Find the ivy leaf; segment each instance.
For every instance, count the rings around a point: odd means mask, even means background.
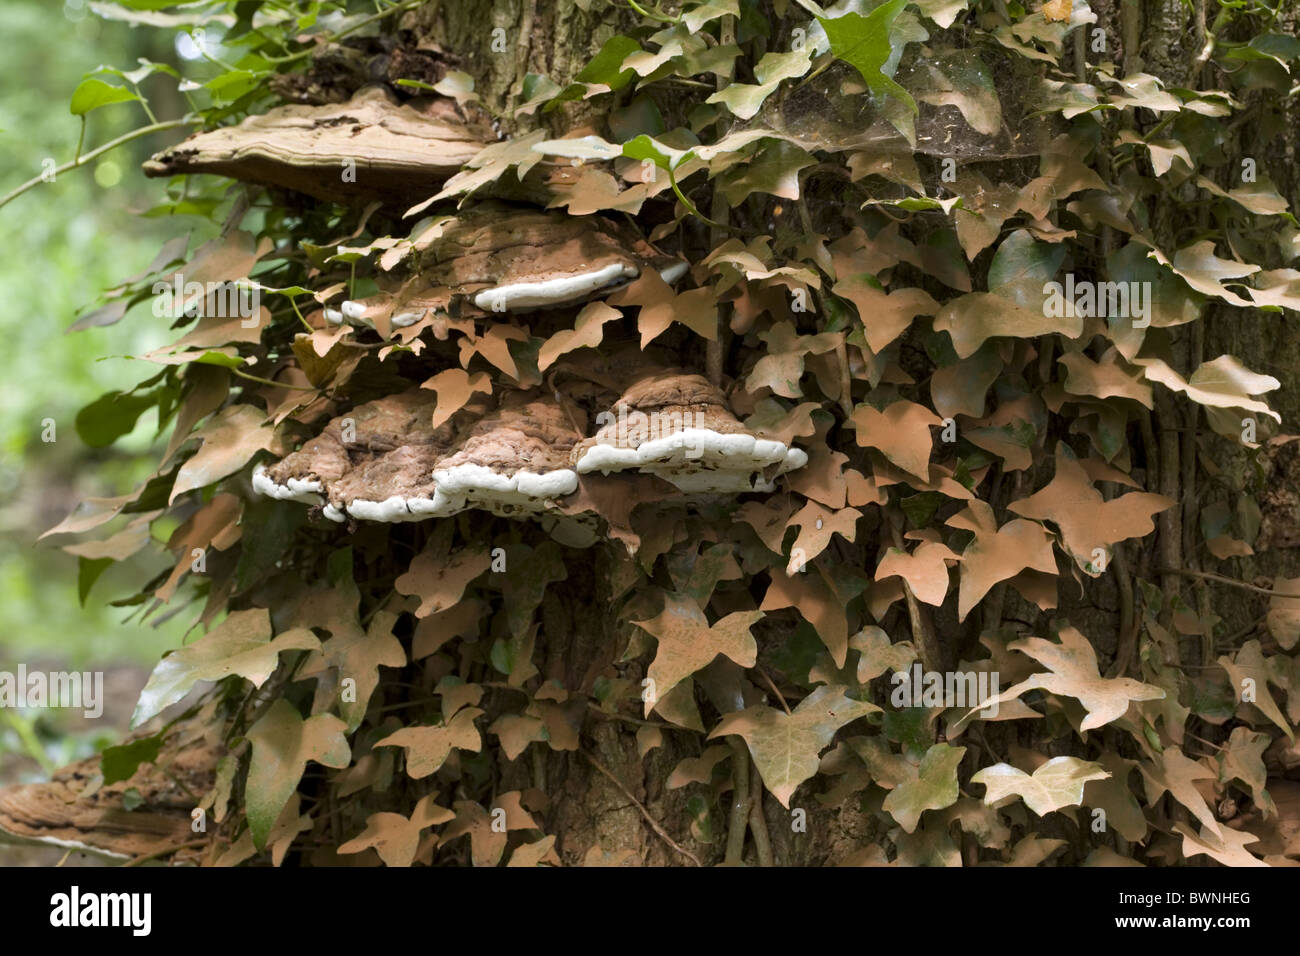
[[[820,753],[829,745],[837,729],[856,719],[881,710],[873,704],[849,699],[841,686],[820,686],[805,698],[792,713],[759,705],[725,716],[708,739],[731,734],[741,736],[746,742],[765,785],[785,808],[789,808],[789,800],[798,787],[817,772]]]
[[[992,701],[985,701],[984,707],[1011,700],[1032,689],[1042,689],[1054,694],[1075,697],[1088,713],[1079,726],[1080,733],[1103,726],[1124,716],[1131,702],[1165,699],[1166,693],[1162,688],[1129,678],[1104,678],[1100,675],[1095,650],[1086,637],[1074,627],[1063,627],[1060,632],[1061,644],[1034,637],[1011,642],[1007,647],[1024,653],[1050,669],[1050,673],[1035,674],[1005,691]]]
[[[415,613],[419,618],[448,609],[460,601],[468,584],[490,567],[491,557],[482,544],[463,547],[449,556],[427,548],[413,559],[407,571],[396,579],[394,587],[399,594],[419,596],[420,604]]]
[[[165,736],[162,732],[151,736],[137,739],[122,745],[105,748],[101,756],[101,769],[105,786],[127,780],[134,775],[140,764],[156,762]]]
[[[357,599],[355,586],[349,579],[346,589],[335,588],[319,602],[309,602],[309,607],[318,612],[311,615],[311,625],[330,630],[331,636],[320,646],[320,652],[301,672],[302,678],[318,676],[324,668],[331,667],[336,670],[339,682],[350,680],[354,682],[354,694],[340,702],[340,714],[345,719],[349,733],[355,731],[363,719],[371,697],[379,682],[379,666],[401,668],[407,663],[405,648],[391,632],[398,616],[389,610],[377,610],[367,630],[362,630],[356,615]],[[351,600],[332,601],[333,595],[346,594],[350,591]]]
[[[257,850],[264,849],[269,835],[284,807],[295,791],[309,760],[338,770],[347,767],[351,759],[351,751],[345,736],[343,720],[332,714],[318,714],[304,721],[295,707],[283,698],[277,698],[247,733],[252,751],[245,791],[245,807],[250,830]]]
[[[420,779],[436,772],[445,762],[453,749],[477,752],[481,750],[481,736],[473,721],[485,712],[478,707],[463,707],[446,723],[429,726],[407,727],[388,735],[375,743],[375,747],[390,746],[403,747],[406,752],[406,768],[408,775],[414,779]]]
[[[907,834],[914,833],[923,811],[947,808],[958,800],[957,769],[966,751],[966,747],[953,747],[947,744],[935,744],[927,750],[918,767],[916,779],[901,783],[890,792],[881,807],[893,816]]]
[[[467,404],[474,393],[483,393],[491,396],[492,384],[490,376],[485,372],[471,374],[460,368],[451,367],[443,370],[422,383],[421,388],[433,390],[437,397],[437,403],[432,418],[432,427],[436,429]]]
[[[1175,501],[1165,496],[1146,492],[1134,492],[1106,501],[1078,461],[1061,444],[1056,454],[1056,472],[1051,483],[1029,497],[1008,504],[1008,510],[1027,518],[1053,521],[1060,530],[1063,547],[1082,569],[1095,576],[1105,568],[1096,560],[1095,551],[1108,552],[1110,545],[1130,538],[1146,536],[1154,530],[1153,515],[1176,505]]]
[[[1217,662],[1229,676],[1233,689],[1234,699],[1238,702],[1248,702],[1284,731],[1291,740],[1295,734],[1266,685],[1270,682],[1281,685],[1268,659],[1264,655],[1259,640],[1249,640],[1231,657],[1225,655],[1218,657]],[[1253,694],[1253,700],[1242,701],[1248,688]]]
[[[573,330],[564,329],[553,333],[540,348],[538,355],[538,371],[544,371],[562,355],[580,348],[598,346],[602,341],[604,325],[610,321],[622,318],[622,312],[601,301],[596,301],[586,304],[575,318]]]
[[[971,783],[983,783],[987,789],[984,799],[985,804],[993,805],[1011,796],[1019,796],[1029,809],[1041,817],[1067,806],[1076,806],[1082,803],[1085,785],[1088,781],[1105,779],[1111,775],[1098,764],[1069,756],[1060,756],[1047,761],[1030,775],[1006,763],[999,763],[983,769],[972,776]]]
[[[363,833],[337,847],[338,854],[353,854],[373,847],[387,867],[409,867],[415,859],[423,829],[454,820],[456,815],[449,809],[435,805],[435,794],[427,794],[417,802],[409,818],[397,813],[381,812],[370,815]]]
[[[639,278],[607,300],[613,306],[640,306],[637,322],[642,348],[665,331],[674,322],[680,323],[708,341],[716,340],[718,332],[718,314],[715,291],[706,287],[677,293],[663,279],[656,270],[645,270]]]
[[[850,12],[833,19],[816,17],[826,33],[833,55],[853,66],[859,73],[873,94],[878,97],[891,96],[902,102],[913,115],[918,113],[917,105],[907,90],[882,71],[894,52],[891,40],[891,29],[908,0],[889,0],[865,16]]]
[[[1216,819],[1213,812],[1195,785],[1195,780],[1214,779],[1217,775],[1202,763],[1186,756],[1178,746],[1168,746],[1161,752],[1159,762],[1151,764],[1143,763],[1139,766],[1146,782],[1147,805],[1154,804],[1167,791],[1200,821],[1204,832],[1208,831],[1221,840],[1225,832]]]
[[[653,619],[632,622],[655,638],[657,642],[656,655],[647,672],[655,692],[646,703],[646,715],[679,683],[707,665],[720,654],[745,667],[752,667],[756,663],[757,645],[749,630],[755,622],[765,616],[762,611],[738,611],[727,615],[711,626],[692,596],[673,593],[666,594],[664,610]]]
[[[167,503],[172,503],[183,493],[209,485],[243,468],[257,452],[269,448],[274,434],[273,428],[265,423],[263,414],[251,405],[237,404],[221,410],[202,428],[193,435],[202,439],[202,447],[180,467]]]
[[[635,71],[621,68],[626,57],[641,50],[640,44],[632,38],[621,35],[615,35],[605,42],[599,51],[574,78],[580,83],[600,83],[609,87],[611,91],[616,91],[632,80]]]
[[[262,607],[230,613],[222,623],[196,642],[171,652],[158,663],[141,693],[132,718],[132,727],[137,727],[181,699],[200,681],[215,681],[237,674],[259,687],[267,680],[278,664],[278,656],[282,651],[319,649],[320,642],[308,631],[299,627],[288,631],[271,640],[272,628],[269,611]]]
[[[99,108],[121,102],[140,101],[140,97],[127,89],[111,85],[99,79],[89,78],[82,80],[74,91],[70,103],[70,111],[73,115],[84,116]]]
[[[1065,244],[1037,242],[1027,230],[1017,230],[1009,235],[998,247],[989,266],[987,280],[989,291],[1011,300],[1021,307],[1041,309],[1043,301],[1043,286],[1055,276],[1064,261],[1067,251]]]
[[[1043,308],[1033,309],[1023,307],[1010,300],[995,294],[976,292],[963,295],[944,304],[933,322],[935,331],[947,331],[952,338],[954,348],[959,358],[966,358],[975,353],[988,338],[999,336],[1031,338],[1058,332],[1070,338],[1080,335],[1083,328],[1083,317],[1077,316],[1048,317]]]
[[[1186,857],[1204,854],[1227,867],[1264,866],[1271,865],[1244,850],[1245,845],[1259,841],[1259,837],[1245,830],[1223,829],[1218,837],[1204,829],[1197,835],[1186,823],[1179,823],[1174,826],[1175,831],[1183,836],[1182,853]]]
[[[782,81],[804,75],[810,67],[812,48],[807,44],[802,50],[785,53],[766,53],[753,68],[758,84],[731,83],[708,98],[705,103],[722,103],[739,119],[748,120],[756,114],[764,102],[776,89]],[[900,5],[904,0],[894,0],[895,5]]]
[[[929,481],[929,462],[933,446],[930,428],[940,426],[944,423],[934,412],[922,405],[901,399],[880,411],[869,405],[863,404],[855,408],[850,420],[855,430],[855,438],[858,446],[877,448],[890,461],[906,472],[924,481]]]

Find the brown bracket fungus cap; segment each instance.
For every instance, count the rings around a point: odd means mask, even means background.
[[[462,509],[459,502],[438,496],[432,477],[433,465],[450,449],[456,432],[450,420],[435,429],[431,426],[437,395],[427,390],[418,388],[365,403],[330,421],[320,435],[305,443],[303,447],[270,467],[258,466],[253,475],[254,490],[273,498],[323,505],[323,513],[332,520],[343,521],[346,514],[360,519],[384,521],[418,520],[428,516],[451,514]]]
[[[160,177],[184,173],[211,173],[257,184],[283,187],[326,200],[353,203],[378,199],[394,206],[408,206],[412,197],[435,191],[494,138],[489,128],[462,119],[453,100],[439,97],[423,98],[399,105],[394,96],[382,87],[368,87],[345,103],[322,106],[281,106],[235,125],[197,133],[175,146],[157,153],[142,166],[147,176]],[[356,176],[343,175],[352,167]]]
[[[185,733],[171,733],[163,748],[164,756],[155,763],[142,763],[131,778],[97,787],[93,783],[101,771],[101,758],[98,754],[59,769],[49,782],[13,785],[0,789],[0,837],[13,842],[34,843],[86,851],[111,858],[126,859],[178,848],[196,837],[191,828],[195,793],[204,793],[214,785],[218,751],[208,740]],[[124,801],[126,790],[133,789],[143,798],[142,806],[128,810]]]
[[[761,492],[775,490],[770,477],[804,466],[808,461],[805,451],[748,431],[727,408],[722,392],[700,375],[682,370],[650,367],[637,376],[612,409],[596,417],[601,428],[574,451],[574,464],[579,473],[632,471],[659,476],[691,494]]]
[[[522,313],[576,305],[608,295],[640,276],[645,269],[654,269],[670,284],[687,272],[686,262],[661,254],[633,229],[598,216],[574,217],[561,212],[519,208],[492,200],[462,211],[442,227],[442,234],[423,251],[421,269],[398,292],[342,302],[338,308],[327,307],[324,312],[327,322],[373,328],[375,314],[388,313],[392,328],[405,328],[420,320],[430,310],[463,314]]]

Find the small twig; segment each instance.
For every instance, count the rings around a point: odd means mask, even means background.
[[[61,173],[67,172],[85,165],[94,159],[118,146],[150,134],[181,126],[191,125],[196,121],[192,116],[180,119],[153,124],[127,133],[98,148],[54,169],[52,175],[54,177]],[[46,181],[46,172],[22,184],[0,198],[0,208],[19,196]]]
[[[1263,588],[1241,581],[1213,573],[1180,568],[1159,568],[1156,573],[1177,575],[1219,583],[1262,595],[1294,598],[1298,595]]]
[[[791,710],[784,696],[777,687],[772,679],[763,668],[756,665],[753,669],[757,671],[767,684],[772,691],[776,696],[786,714],[791,716]]]
[[[727,738],[732,751],[732,777],[733,791],[724,862],[728,865],[736,866],[743,865],[743,852],[750,815],[750,761],[747,743],[740,736],[732,735]]]
[[[751,807],[749,825],[754,840],[759,866],[769,867],[774,865],[774,861],[769,833],[763,806],[763,797],[764,791],[761,775],[755,764],[752,772],[750,789]]]
[[[612,782],[620,791],[639,811],[656,834],[676,852],[690,860],[695,866],[699,867],[703,865],[696,856],[676,842],[653,817],[641,802],[636,799],[622,782],[608,769],[586,750],[579,750],[582,754],[595,768]]]

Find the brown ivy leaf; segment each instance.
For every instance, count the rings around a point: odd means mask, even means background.
[[[1049,760],[1028,774],[1006,763],[999,763],[982,769],[972,776],[971,783],[983,783],[986,788],[984,803],[993,805],[1013,796],[1021,798],[1027,807],[1040,817],[1068,806],[1079,806],[1083,800],[1085,786],[1089,781],[1107,778],[1110,774],[1098,764],[1070,756],[1059,756]]]
[[[488,373],[480,372],[471,375],[463,369],[451,367],[442,371],[422,383],[421,388],[433,390],[437,397],[437,404],[432,417],[432,426],[435,430],[466,405],[475,392],[492,395],[492,383]]]
[[[632,622],[657,639],[657,653],[646,674],[653,683],[654,692],[646,702],[645,713],[649,714],[661,699],[683,680],[704,667],[720,654],[745,667],[753,667],[756,661],[757,645],[750,631],[753,624],[764,616],[762,611],[737,611],[727,615],[711,626],[695,600],[688,595],[666,594],[664,610],[653,619]]]
[[[1074,627],[1063,627],[1060,632],[1061,644],[1034,637],[1011,642],[1007,647],[1024,653],[1048,668],[1051,672],[1031,675],[984,705],[1011,700],[1032,689],[1043,689],[1053,694],[1076,698],[1088,713],[1079,726],[1080,733],[1103,726],[1125,715],[1131,702],[1164,699],[1167,693],[1161,688],[1128,678],[1107,679],[1100,675],[1095,650],[1085,636]]]
[[[859,657],[856,676],[858,682],[865,685],[888,670],[902,672],[914,662],[917,656],[915,648],[911,642],[892,643],[884,630],[875,626],[868,626],[849,640],[849,646],[859,651]]]
[[[734,520],[751,526],[758,537],[769,550],[776,554],[785,554],[783,541],[789,526],[789,520],[792,513],[792,505],[788,498],[769,497],[763,500],[748,501],[735,511]]]
[[[1061,357],[1058,362],[1066,367],[1067,377],[1064,387],[1069,394],[1105,399],[1115,397],[1133,399],[1149,409],[1154,407],[1152,388],[1140,380],[1140,372],[1129,372],[1123,366],[1122,361],[1114,349],[1109,349],[1100,362],[1095,362],[1082,352],[1073,352]]]
[[[872,352],[879,353],[907,330],[916,316],[933,316],[939,309],[938,303],[924,290],[917,288],[902,288],[888,294],[865,274],[849,275],[832,286],[832,293],[853,302],[863,322],[863,336]]]
[[[1151,806],[1167,791],[1201,822],[1203,829],[1221,840],[1224,832],[1204,798],[1194,784],[1196,780],[1216,778],[1216,774],[1202,763],[1187,757],[1178,746],[1169,746],[1161,753],[1159,763],[1140,763],[1140,768],[1146,783],[1147,806]]]
[[[458,801],[454,804],[456,819],[442,834],[442,843],[445,845],[465,834],[469,834],[471,842],[471,857],[474,866],[496,866],[504,852],[510,831],[539,829],[537,821],[522,807],[520,791],[512,791],[498,795],[489,810],[474,801]]]
[[[130,726],[137,727],[184,697],[199,681],[217,681],[235,674],[246,679],[259,688],[277,668],[279,654],[287,650],[310,650],[321,646],[316,637],[302,627],[289,630],[272,639],[272,626],[269,611],[263,607],[231,612],[221,624],[193,643],[172,651],[156,665],[139,697]]]
[[[820,754],[830,743],[836,731],[846,724],[867,714],[880,712],[880,708],[870,703],[852,700],[845,696],[845,688],[837,686],[820,686],[801,701],[791,714],[761,705],[726,715],[710,735],[709,739],[732,734],[741,736],[746,742],[765,785],[785,808],[789,808],[789,800],[797,788],[817,772]]]
[[[1227,672],[1233,688],[1234,696],[1238,703],[1248,703],[1257,708],[1270,720],[1284,731],[1290,739],[1294,739],[1294,732],[1267,687],[1269,681],[1285,688],[1262,651],[1262,646],[1258,640],[1251,640],[1242,645],[1232,657],[1225,655],[1218,658],[1217,663]],[[1253,695],[1253,699],[1246,698]]]
[[[244,797],[247,820],[257,850],[263,849],[274,825],[297,787],[308,762],[312,761],[337,769],[347,767],[351,758],[343,721],[333,714],[317,714],[304,721],[295,707],[283,698],[277,698],[246,734],[252,750]]]
[[[1273,579],[1274,596],[1270,600],[1267,616],[1267,626],[1270,633],[1284,650],[1290,651],[1300,639],[1300,578],[1288,578],[1279,576]]]
[[[856,430],[856,441],[859,446],[876,448],[898,467],[923,481],[929,481],[929,460],[934,444],[929,428],[944,424],[932,410],[918,404],[902,400],[889,405],[884,411],[878,411],[870,405],[861,405],[855,408],[850,420]]]
[[[786,570],[787,576],[798,573],[828,546],[832,535],[837,533],[850,542],[855,541],[857,520],[863,515],[854,508],[844,508],[837,511],[829,510],[810,500],[802,509],[790,518],[787,527],[800,527],[800,531],[791,548],[791,557]]]
[[[1253,799],[1267,815],[1277,813],[1277,807],[1266,789],[1268,773],[1263,754],[1272,745],[1272,737],[1268,734],[1255,732],[1245,727],[1238,726],[1234,728],[1228,741],[1223,744],[1218,756],[1220,782],[1239,781],[1250,788]]]
[[[639,278],[606,299],[613,306],[639,306],[638,325],[642,348],[665,331],[674,321],[683,324],[702,337],[711,341],[717,339],[718,317],[716,295],[710,287],[676,293],[654,269],[645,269]]]
[[[746,381],[746,389],[753,393],[764,387],[770,388],[773,393],[788,398],[796,398],[802,395],[799,384],[804,372],[805,356],[809,354],[818,355],[834,350],[844,339],[843,332],[825,333],[809,336],[799,336],[792,321],[783,320],[759,335],[767,347],[767,354],[758,360]]]
[[[960,561],[960,556],[940,542],[924,541],[912,552],[891,548],[877,566],[874,578],[879,581],[896,575],[907,581],[917,599],[934,607],[943,604],[950,582],[947,560]]]
[[[809,451],[809,460],[807,465],[789,474],[786,479],[791,489],[836,511],[845,507],[847,497],[849,476],[862,477],[859,473],[852,471],[845,473],[844,468],[848,461],[848,456],[832,449],[822,441],[813,445]]]
[[[881,807],[893,816],[907,834],[914,833],[923,811],[943,809],[955,803],[959,796],[957,776],[957,769],[966,751],[966,747],[953,747],[945,743],[932,745],[921,760],[915,778],[901,783],[890,792]]]
[[[731,755],[731,748],[723,744],[708,746],[700,756],[683,758],[672,771],[665,785],[668,790],[677,789],[691,783],[710,784],[715,767]]]
[[[407,664],[405,649],[391,631],[399,615],[387,610],[380,610],[375,613],[367,630],[362,630],[357,619],[355,600],[351,609],[332,617],[312,616],[312,625],[328,629],[331,635],[303,668],[300,677],[318,676],[325,668],[334,668],[340,683],[349,679],[355,682],[354,693],[342,698],[339,708],[350,733],[356,730],[364,717],[372,695],[379,682],[379,666],[399,668]]]
[[[1227,867],[1270,866],[1244,849],[1245,845],[1257,842],[1259,837],[1249,832],[1232,829],[1221,830],[1218,837],[1204,829],[1198,834],[1193,832],[1187,824],[1179,823],[1174,826],[1175,831],[1183,836],[1182,853],[1186,857],[1205,854]]]
[[[415,858],[423,829],[456,819],[452,810],[434,804],[435,794],[428,794],[418,801],[409,818],[397,813],[385,812],[371,814],[362,833],[338,847],[338,854],[351,854],[374,848],[387,867],[409,867]]]
[[[1165,496],[1146,492],[1133,492],[1106,502],[1084,469],[1061,444],[1056,454],[1056,472],[1052,481],[1033,495],[1010,503],[1007,509],[1028,518],[1053,521],[1059,527],[1064,548],[1082,569],[1092,574],[1099,574],[1105,565],[1097,561],[1097,550],[1107,554],[1111,544],[1131,538],[1146,536],[1154,530],[1153,515],[1177,503]]]
[[[169,505],[185,492],[204,487],[241,469],[258,451],[270,449],[274,432],[273,428],[264,422],[264,416],[252,405],[238,404],[221,410],[193,436],[202,439],[202,447],[179,468],[169,499]]]
[[[594,167],[584,169],[573,182],[551,188],[557,195],[546,208],[566,207],[569,214],[575,216],[590,215],[601,210],[610,209],[636,216],[649,194],[648,184],[637,184],[625,190],[620,189],[618,180],[608,173]]]
[[[847,659],[848,641],[848,623],[846,617],[845,602],[838,600],[836,593],[823,578],[818,568],[786,575],[778,573],[771,574],[771,581],[760,607],[761,612],[792,607],[813,627],[831,655],[836,667],[843,667]]]
[[[391,734],[376,742],[374,746],[397,746],[406,749],[406,768],[408,775],[414,779],[420,779],[436,772],[448,758],[452,749],[480,752],[482,739],[473,721],[485,712],[477,707],[461,708],[448,722],[431,726],[406,727]]]
[[[394,586],[398,593],[406,595],[418,595],[421,604],[414,614],[421,619],[432,613],[448,610],[460,601],[468,584],[491,567],[490,553],[480,544],[465,546],[449,555],[440,555],[427,550],[416,556],[407,571],[396,579]]]
[[[511,325],[497,324],[490,326],[482,335],[468,334],[459,339],[459,358],[462,367],[467,369],[472,358],[476,355],[480,355],[496,368],[511,378],[523,384],[515,359],[510,353],[508,345],[512,341],[528,341],[529,335],[525,330]]]
[[[562,864],[554,849],[556,838],[553,834],[535,842],[523,844],[516,848],[507,863],[507,867],[535,867],[544,864],[558,866]]]
[[[1267,415],[1280,423],[1282,417],[1265,403],[1250,397],[1278,389],[1281,383],[1274,377],[1252,372],[1233,356],[1224,355],[1201,365],[1186,380],[1161,357],[1139,357],[1134,359],[1134,364],[1143,366],[1145,378],[1163,385],[1174,391],[1185,393],[1191,400],[1209,408],[1243,409]]]
[[[1016,518],[999,528],[991,508],[986,502],[974,500],[964,510],[946,521],[949,526],[972,531],[976,537],[962,553],[958,608],[959,620],[963,620],[996,583],[1015,577],[1028,567],[1055,576],[1056,564],[1049,537],[1043,526],[1031,521]]]
[[[1083,319],[1077,316],[1049,317],[1043,311],[1025,308],[1008,299],[993,294],[976,292],[963,295],[944,304],[940,309],[932,325],[936,331],[947,331],[952,338],[954,348],[959,358],[966,358],[974,354],[988,338],[1003,336],[1021,338],[1033,338],[1058,332],[1070,338],[1078,337],[1083,329]]]
[[[604,302],[594,301],[585,305],[575,318],[573,330],[565,329],[554,333],[541,347],[538,354],[538,369],[544,371],[562,355],[580,348],[599,346],[602,340],[604,325],[608,322],[622,317],[622,313]]]
[[[216,495],[177,528],[168,541],[168,548],[177,554],[178,560],[170,576],[154,594],[160,601],[169,601],[183,574],[194,566],[194,550],[206,551],[209,547],[222,552],[238,541],[242,533],[239,523],[243,502],[237,495],[222,493]]]

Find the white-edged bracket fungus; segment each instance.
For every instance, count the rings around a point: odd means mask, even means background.
[[[613,410],[597,416],[597,431],[584,439],[576,420],[586,416],[582,411],[541,390],[509,392],[494,410],[486,397],[476,396],[450,419],[433,429],[434,393],[419,388],[367,402],[330,421],[321,433],[278,463],[255,469],[254,489],[269,497],[315,504],[331,520],[416,521],[476,509],[511,517],[557,518],[565,499],[578,491],[580,474],[638,473],[663,478],[681,490],[683,497],[773,491],[773,477],[806,464],[806,452],[747,430],[726,407],[722,393],[699,375],[642,361]]]
[[[346,103],[321,106],[292,105],[277,107],[234,125],[197,133],[148,159],[142,168],[147,176],[158,177],[196,173],[217,174],[252,183],[282,187],[323,199],[345,203],[360,203],[378,199],[395,207],[410,206],[411,197],[433,193],[495,137],[488,127],[462,119],[453,100],[439,96],[421,97],[400,105],[391,92],[377,85],[361,90]]]
[[[522,313],[573,306],[608,295],[640,276],[645,269],[654,269],[671,285],[687,273],[688,263],[660,253],[630,227],[596,215],[576,217],[559,210],[546,211],[489,200],[459,212],[422,253],[418,270],[400,291],[363,300],[349,300],[325,310],[326,321],[374,328],[374,316],[387,310],[393,328],[411,326],[430,310],[490,314]]]
[[[807,464],[806,452],[746,430],[726,406],[723,394],[702,376],[677,369],[645,369],[610,410],[597,418],[601,427],[575,450],[574,465],[579,474],[633,471],[661,477],[689,494],[769,492],[775,489],[770,478]]]

